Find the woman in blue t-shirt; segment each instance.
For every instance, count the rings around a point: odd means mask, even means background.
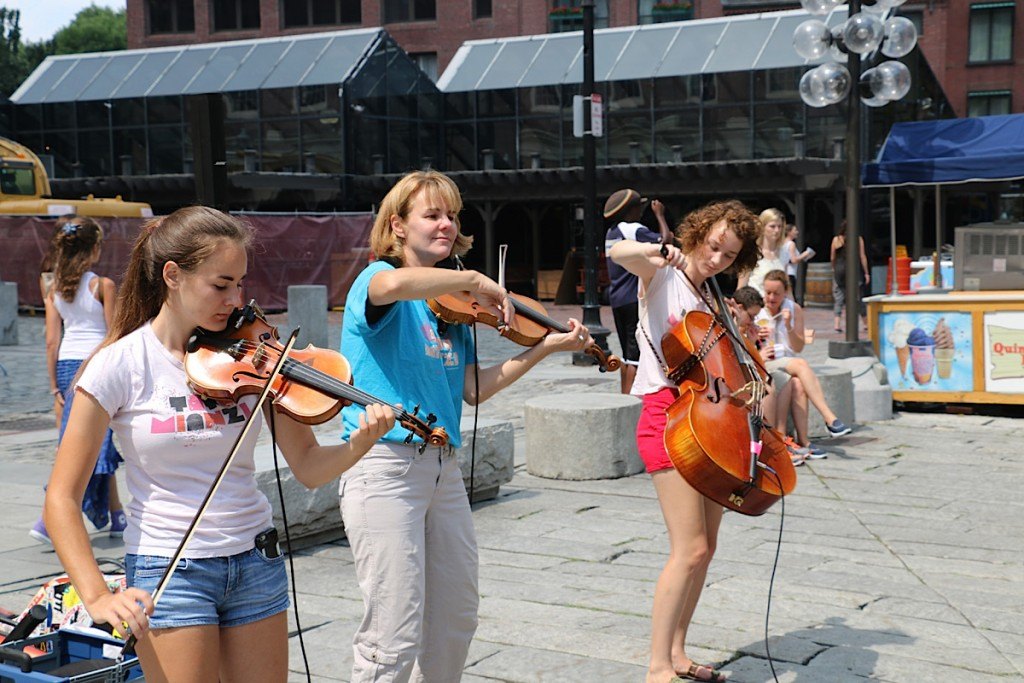
[[[459,681],[477,622],[477,546],[465,487],[454,449],[459,447],[462,403],[476,404],[493,396],[554,351],[581,351],[590,340],[588,329],[571,319],[569,333],[548,335],[539,344],[493,367],[477,369],[469,328],[440,324],[425,301],[444,294],[467,291],[507,321],[512,319],[512,306],[503,287],[479,272],[433,267],[443,260],[467,253],[473,238],[461,234],[457,215],[463,206],[457,186],[442,173],[413,172],[400,180],[384,198],[370,236],[370,248],[377,259],[356,278],[346,300],[341,350],[351,364],[357,386],[383,400],[421,408],[421,416],[432,412],[450,437],[450,446],[420,448],[420,443],[406,444],[407,432],[396,425],[340,482],[340,505],[365,606],[364,617],[355,636],[352,681],[397,680]],[[347,407],[343,412],[345,434],[356,427],[357,412]]]

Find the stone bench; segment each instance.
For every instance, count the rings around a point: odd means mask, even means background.
[[[339,508],[337,479],[314,490],[308,489],[294,478],[279,450],[281,479],[292,542],[298,548],[343,538],[344,531]],[[511,422],[480,418],[478,427],[476,447],[474,503],[495,498],[501,485],[511,481],[514,473],[514,430]],[[256,476],[259,488],[271,503],[275,526],[283,533],[283,523],[270,443],[261,438],[256,450]],[[472,443],[472,416],[462,420],[462,446],[456,452],[467,490],[470,488],[470,458]],[[318,438],[322,444],[337,443],[340,423],[333,419],[329,424],[334,430],[318,429]]]
[[[861,356],[841,359],[831,359],[830,364],[850,371],[853,379],[853,388],[856,420],[861,423],[889,420],[893,418],[892,388],[888,380],[888,374],[884,366],[873,356]]]
[[[525,403],[526,464],[529,473],[536,476],[556,479],[579,480],[616,478],[640,473],[645,468],[637,452],[635,433],[641,407],[641,401],[633,396],[605,393],[562,393],[530,399]]]
[[[853,426],[856,421],[856,415],[854,397],[854,387],[851,370],[831,365],[813,365],[812,367],[819,380],[827,403],[840,419],[849,426]],[[808,427],[808,435],[811,440],[826,438],[830,436],[826,428],[825,419],[815,406],[809,402]]]
[[[18,345],[18,295],[17,282],[0,282],[0,345]]]

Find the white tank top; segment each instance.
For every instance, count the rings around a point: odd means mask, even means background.
[[[55,307],[63,321],[64,329],[57,360],[79,360],[87,358],[105,337],[107,330],[103,307],[90,290],[90,283],[98,276],[89,270],[81,278],[74,300],[68,303],[54,288],[53,297]]]
[[[663,359],[660,346],[662,337],[680,321],[688,311],[709,311],[703,299],[692,289],[681,272],[671,267],[663,267],[656,272],[645,291],[641,280],[639,294],[640,318],[635,335],[640,349],[640,357],[631,393],[638,396],[656,392],[663,388],[677,386],[665,376],[661,363]],[[652,344],[657,350],[656,357]]]

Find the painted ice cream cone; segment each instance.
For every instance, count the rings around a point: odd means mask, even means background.
[[[939,379],[947,379],[951,376],[953,359],[955,351],[952,349],[944,349],[936,348],[935,354],[936,370]]]
[[[935,356],[937,376],[941,379],[948,379],[951,375],[953,358],[955,354],[955,345],[952,332],[948,325],[945,323],[944,319],[940,319],[936,325],[933,335],[936,345]]]
[[[915,328],[913,324],[907,319],[897,319],[894,324],[892,330],[888,336],[888,340],[895,350],[898,362],[901,377],[907,377],[907,369],[910,359],[910,350],[908,346],[908,339],[911,333]]]
[[[906,377],[908,364],[910,359],[910,350],[908,346],[904,345],[904,346],[895,348],[896,353],[901,376]]]

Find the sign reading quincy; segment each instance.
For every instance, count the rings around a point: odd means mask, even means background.
[[[984,319],[985,367],[985,390],[994,392],[1013,393],[1024,392],[1024,312],[997,312],[985,314]]]

